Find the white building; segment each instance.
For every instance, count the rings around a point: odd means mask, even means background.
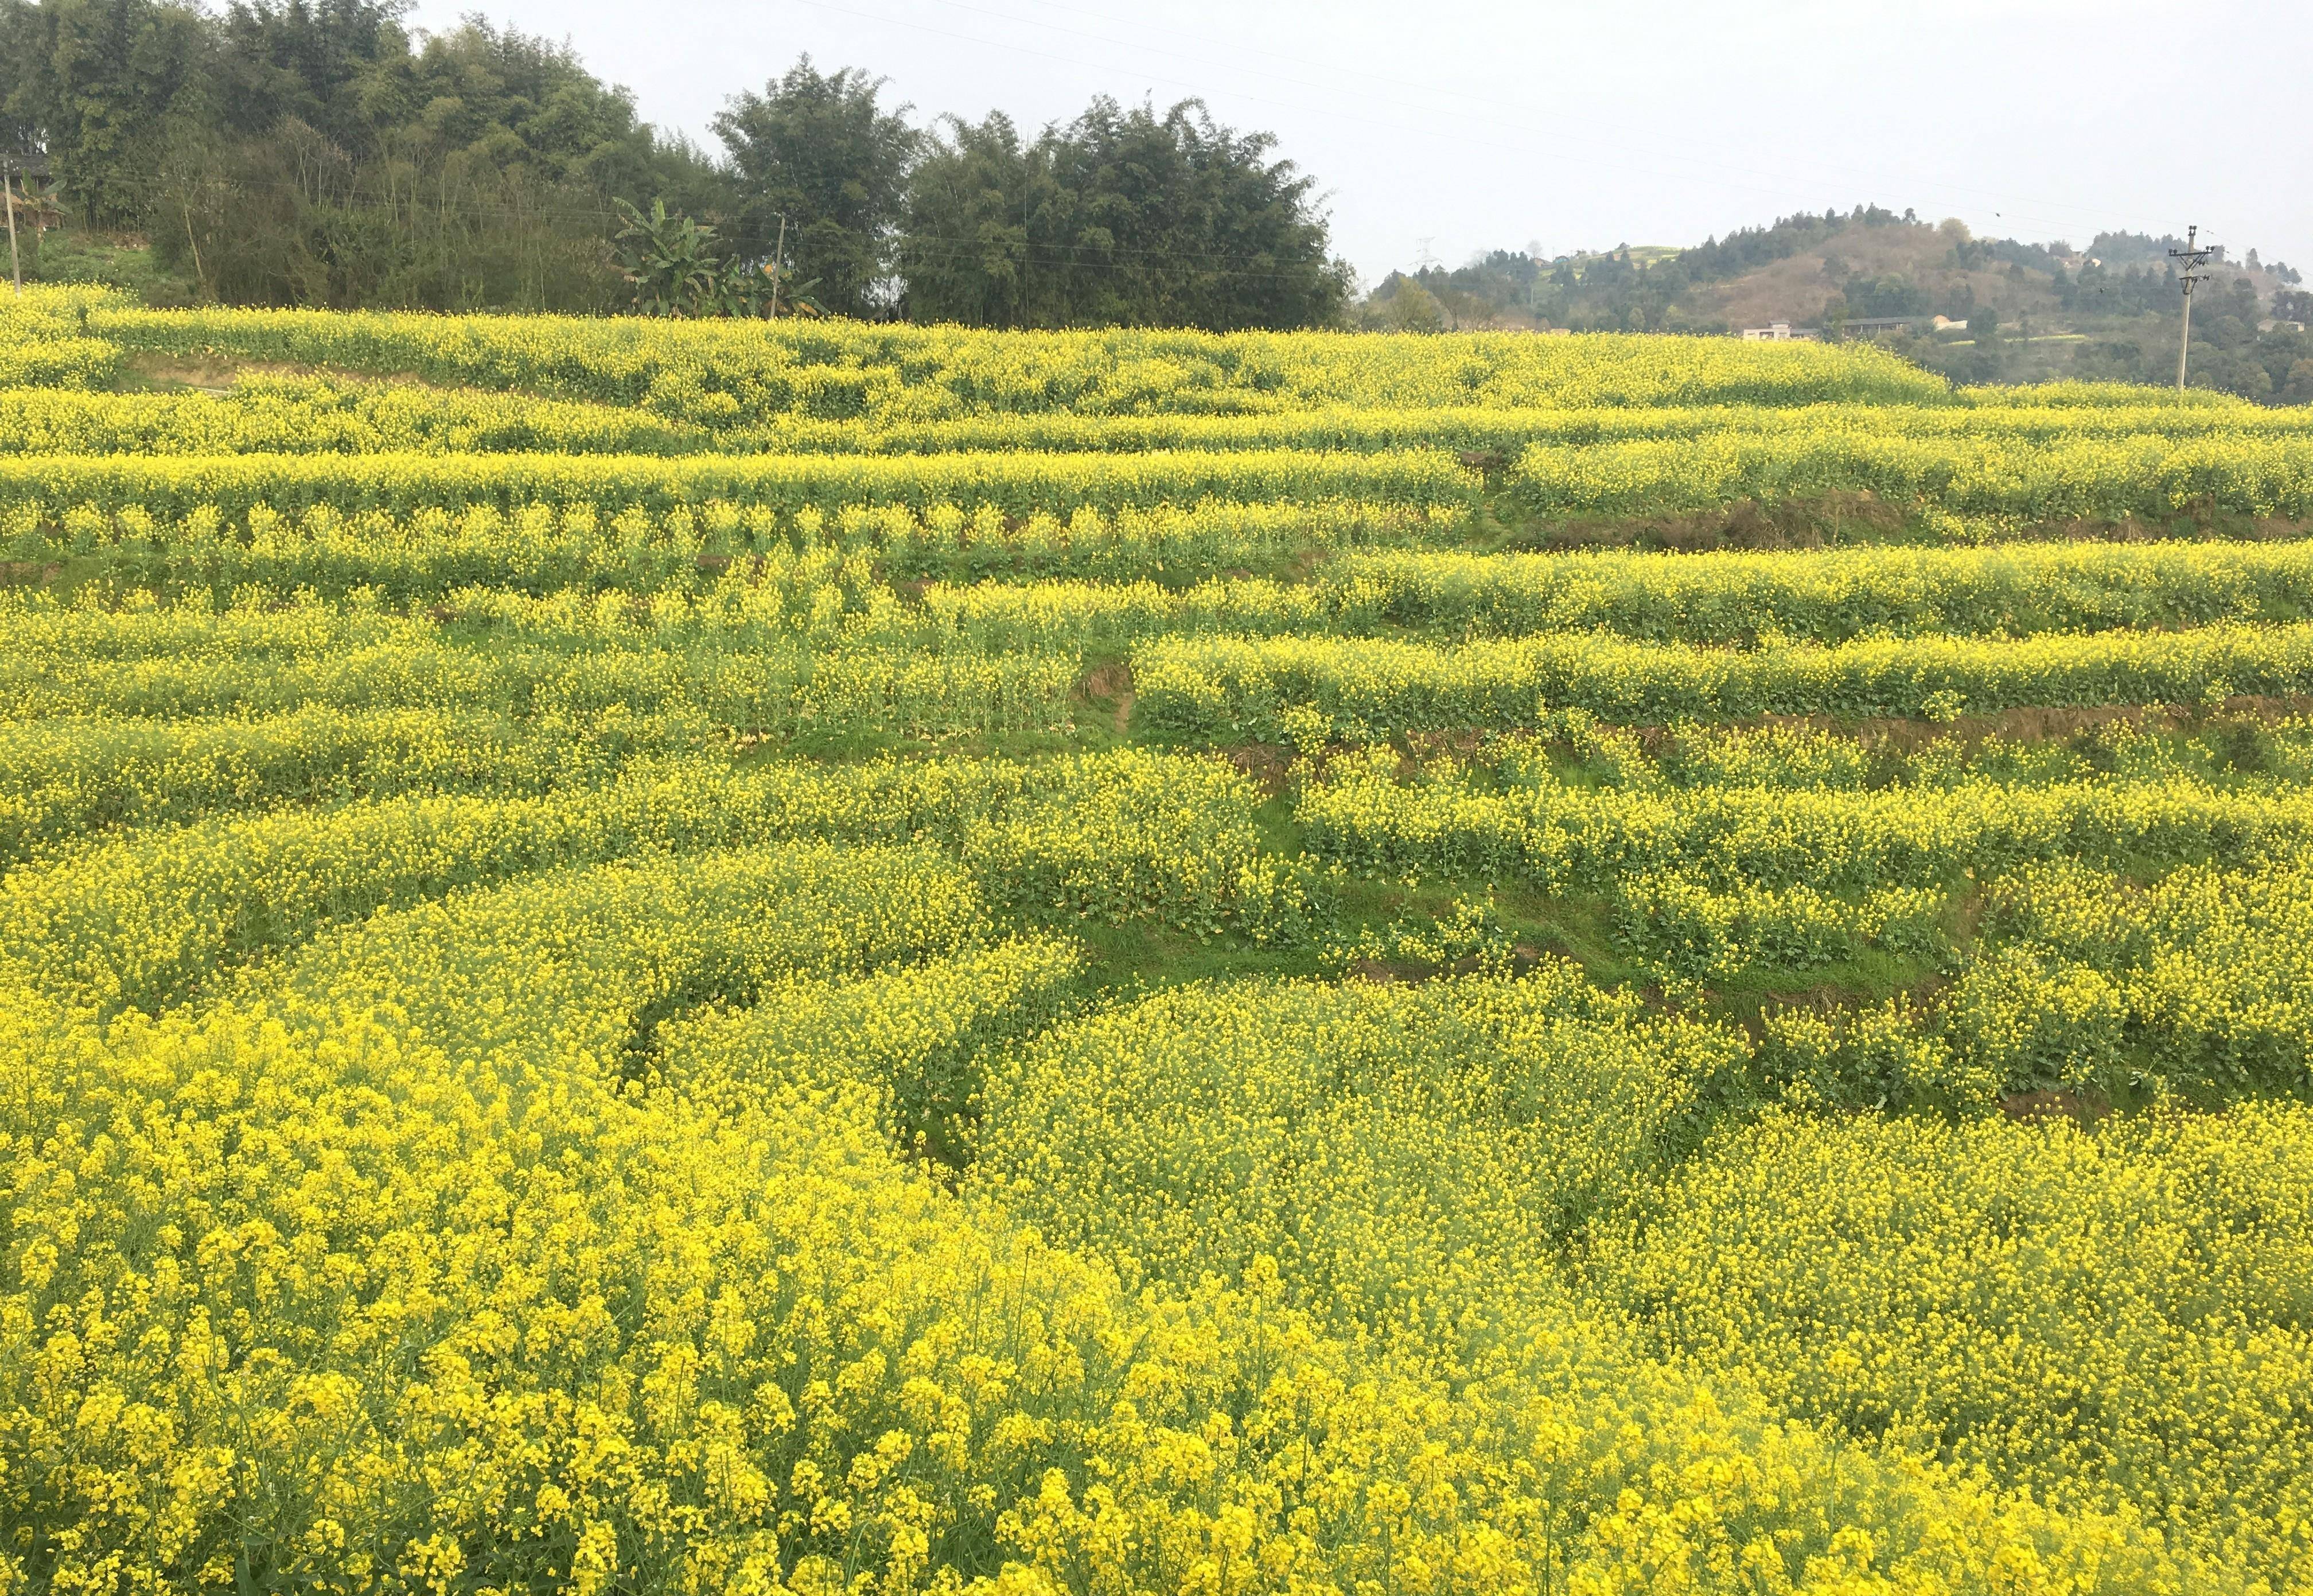
[[[1819,331],[1812,328],[1795,328],[1786,322],[1776,322],[1766,327],[1742,329],[1740,337],[1746,340],[1772,341],[1807,341],[1818,339]]]

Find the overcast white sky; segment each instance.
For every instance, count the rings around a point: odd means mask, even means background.
[[[2300,0],[1626,0],[1576,5],[1460,0],[418,0],[412,22],[438,30],[467,10],[573,43],[594,72],[631,89],[646,119],[699,136],[727,94],[775,75],[806,50],[822,68],[851,64],[887,78],[890,101],[913,103],[916,119],[1002,108],[1027,128],[1074,115],[1097,92],[1130,101],[1201,96],[1225,123],[1268,129],[1328,195],[1336,245],[1370,280],[1429,253],[1450,265],[1483,248],[1539,245],[1546,254],[1631,243],[1683,243],[1792,211],[1867,202],[1963,218],[1980,233],[2084,242],[2101,227],[2177,233],[2195,221],[2237,259],[2250,246],[2313,271],[2313,5]]]

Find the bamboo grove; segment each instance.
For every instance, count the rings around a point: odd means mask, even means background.
[[[40,290],[0,313],[0,1593],[189,1592],[1000,1593],[2277,1592],[2313,1586],[2313,431],[2300,413],[2127,388],[1958,392],[1869,348],[1603,336],[1094,333],[143,309],[87,291]]]

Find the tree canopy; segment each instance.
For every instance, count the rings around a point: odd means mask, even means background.
[[[902,216],[905,184],[919,140],[901,110],[886,110],[877,103],[881,83],[853,68],[821,74],[807,55],[761,93],[743,92],[714,120],[713,128],[728,153],[733,212],[729,229],[734,246],[748,255],[765,255],[778,244],[784,216],[787,251],[799,279],[816,283],[816,296],[833,312],[864,316],[881,307],[891,267],[893,234]]]
[[[1162,113],[1099,98],[1076,120],[1026,141],[1000,112],[976,125],[950,118],[912,173],[901,258],[911,316],[1000,327],[1124,323],[1233,329],[1321,324],[1338,320],[1350,291],[1345,271],[1328,258],[1325,224],[1312,198],[1313,181],[1271,155],[1270,135],[1241,134],[1216,123],[1201,102],[1188,100]]]

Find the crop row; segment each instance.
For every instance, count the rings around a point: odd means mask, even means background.
[[[1535,513],[1552,516],[1644,514],[1699,509],[1742,499],[1778,499],[1861,490],[1896,505],[1928,504],[1953,516],[2050,522],[2089,517],[2167,517],[2197,504],[2245,515],[2303,519],[2313,515],[2313,436],[2300,431],[2236,432],[2198,436],[2059,436],[2049,441],[1977,436],[1913,436],[1878,429],[1865,412],[1851,427],[1780,433],[1711,433],[1693,438],[1606,443],[1583,448],[1532,445],[1518,456],[1512,482],[1517,497]]]
[[[1001,454],[932,456],[594,456],[538,454],[436,455],[433,454],[0,457],[0,516],[14,533],[78,506],[109,516],[134,508],[166,521],[207,507],[237,523],[260,505],[286,515],[324,504],[342,513],[493,507],[509,512],[529,505],[590,506],[604,516],[631,507],[661,512],[716,503],[833,515],[850,506],[894,506],[926,513],[939,506],[991,506],[1009,516],[1195,504],[1206,498],[1241,501],[1349,499],[1419,507],[1467,504],[1476,491],[1476,476],[1436,450],[1367,454],[1277,451],[1121,456]]]
[[[1552,892],[1599,893],[1628,876],[1675,872],[1716,886],[1810,886],[1834,891],[1952,885],[1970,871],[1986,874],[2054,859],[2091,860],[2114,868],[2161,860],[2172,865],[2247,859],[2303,844],[2313,812],[2303,785],[2221,788],[2186,774],[2021,783],[1980,779],[1934,789],[1769,790],[1743,785],[1632,790],[1548,781],[1499,789],[1454,777],[1403,785],[1372,763],[1351,758],[1298,794],[1295,812],[1312,851],[1363,872],[1392,877],[1408,873],[1525,882]]]
[[[110,828],[176,824],[211,814],[414,793],[466,791],[532,792],[601,779],[638,753],[669,751],[700,741],[700,727],[680,719],[573,726],[563,731],[514,724],[497,714],[419,707],[356,712],[310,705],[272,718],[251,719],[51,719],[0,722],[0,867]]]
[[[1998,636],[2193,626],[2224,621],[2298,620],[2313,602],[2313,542],[2263,544],[2016,544],[1986,549],[1872,548],[1785,553],[1482,555],[1423,551],[1347,551],[1319,567],[1304,584],[1236,578],[1179,587],[1151,583],[999,582],[923,586],[919,609],[888,610],[873,635],[998,645],[1121,646],[1168,633],[1366,637],[1402,632],[1457,639],[1597,632],[1640,639],[1749,646],[1775,639],[1838,643],[1863,637],[1952,635]]]
[[[222,394],[191,392],[113,393],[0,381],[0,453],[42,455],[543,452],[600,454],[682,454],[707,451],[716,441],[704,429],[608,407],[479,391],[444,391],[417,385],[244,377]],[[0,356],[0,380],[12,375]]]
[[[587,454],[1074,453],[1297,451],[1369,453],[1425,447],[1513,456],[1530,445],[1575,449],[1635,441],[1723,439],[1818,449],[1856,436],[2041,446],[2089,440],[2300,437],[2309,425],[2302,412],[2163,402],[2096,406],[1831,405],[1505,409],[1463,405],[1406,409],[1335,406],[1248,414],[1035,412],[988,414],[912,424],[788,418],[709,428],[640,410],[426,384],[244,375],[223,392],[101,392],[5,381],[13,373],[0,362],[0,453],[26,454],[433,454],[541,452]]]
[[[1011,449],[1063,452],[1280,448],[1366,451],[1425,446],[1513,456],[1530,445],[1576,448],[1637,440],[1693,440],[1727,436],[1809,442],[1855,435],[2047,445],[2086,438],[2297,437],[2313,425],[2301,411],[2157,402],[2091,407],[1875,404],[1775,406],[1390,409],[1340,407],[1246,415],[1140,414],[1111,416],[1059,412],[974,417],[909,425],[796,420],[733,436],[744,445],[801,452],[928,453]]]
[[[998,507],[845,505],[831,514],[809,506],[789,513],[721,500],[656,513],[632,506],[604,516],[591,503],[424,509],[407,516],[312,506],[293,516],[259,504],[230,520],[207,505],[169,517],[134,504],[107,512],[84,504],[48,516],[34,506],[0,517],[0,553],[32,566],[70,558],[129,584],[166,588],[193,585],[229,593],[246,586],[341,594],[366,586],[393,598],[429,598],[476,584],[546,593],[569,587],[683,591],[708,584],[732,562],[828,548],[869,551],[894,578],[1055,574],[1086,577],[1199,576],[1233,568],[1280,566],[1313,551],[1447,537],[1467,519],[1461,506],[1328,501],[1199,504],[1008,516]]]
[[[1002,333],[900,324],[748,323],[242,310],[152,311],[98,304],[86,315],[87,332],[131,350],[316,366],[646,407],[663,416],[717,426],[789,415],[909,422],[988,413],[1264,412],[1323,405],[1422,408],[1445,405],[1562,406],[1948,401],[1946,384],[1872,347],[1824,345],[1770,349],[1730,340],[1475,334],[1447,345],[1417,336],[1135,331]]]
[[[159,534],[207,511],[235,529],[268,516],[300,522],[315,507],[346,516],[491,509],[510,516],[541,507],[611,520],[623,512],[773,513],[785,524],[894,510],[909,513],[884,541],[937,544],[942,523],[955,535],[985,511],[1017,521],[1224,504],[1352,504],[1441,512],[1467,508],[1478,498],[1479,479],[1443,451],[1419,449],[1371,454],[1292,451],[1217,453],[686,456],[485,454],[0,456],[0,533],[21,549]],[[2083,441],[2045,446],[1891,438],[1795,441],[1715,436],[1687,445],[1631,444],[1526,452],[1514,487],[1534,513],[1559,516],[1695,510],[1745,500],[1865,491],[1901,509],[1985,525],[2033,525],[2088,517],[2163,519],[2200,507],[2253,516],[2313,517],[2313,438],[2232,436]]]
[[[1008,517],[1240,502],[1347,500],[1428,508],[1472,505],[1479,480],[1441,450],[1365,453],[1274,450],[1202,453],[686,456],[484,454],[0,456],[0,530],[19,538],[73,511],[175,522],[206,507],[238,525],[259,507],[293,516],[321,505],[342,513],[592,507],[598,515],[729,506],[838,516],[848,507],[905,508],[919,516],[992,507]],[[2041,445],[1973,440],[1713,435],[1696,441],[1529,449],[1520,457],[1514,489],[1532,512],[1558,516],[1688,511],[1735,502],[1855,491],[1951,516],[2037,523],[2087,517],[2167,517],[2197,507],[2256,516],[2313,516],[2313,438],[2238,434],[2209,437],[2090,439]]]
[[[686,719],[704,731],[752,736],[911,734],[929,736],[1065,729],[1070,723],[1069,696],[1081,670],[1074,657],[1060,654],[924,655],[862,650],[820,654],[792,644],[763,650],[468,648],[451,646],[391,645],[287,663],[198,658],[122,662],[0,660],[0,715],[17,719],[91,715],[163,717],[274,714],[312,704],[355,711],[418,707],[496,711],[573,736],[587,727],[615,736],[634,722]]]
[[[1143,917],[1206,933],[1236,923],[1261,939],[1305,934],[1308,904],[1290,864],[1264,852],[1252,816],[1259,794],[1219,761],[1125,753],[1032,763],[967,760],[846,766],[778,765],[738,769],[709,761],[646,762],[608,786],[546,792],[404,797],[205,820],[93,840],[86,849],[14,870],[0,886],[0,966],[16,967],[43,989],[101,1009],[162,1009],[240,965],[302,942],[327,926],[484,883],[625,858],[797,841],[939,844],[970,869],[992,904],[1110,922]]]
[[[1985,549],[1869,548],[1765,555],[1484,555],[1359,548],[1359,542],[1401,541],[1444,530],[1426,517],[1340,507],[1333,516],[1258,507],[1204,506],[1195,512],[1034,521],[1013,532],[983,516],[992,547],[955,526],[945,551],[910,539],[928,530],[906,513],[846,513],[799,550],[770,512],[594,516],[479,510],[398,518],[312,511],[297,526],[261,513],[246,542],[202,519],[145,540],[116,532],[81,558],[125,582],[231,593],[357,592],[504,624],[522,614],[524,632],[601,632],[604,620],[632,616],[658,638],[805,631],[884,646],[1118,648],[1171,633],[1412,635],[1453,640],[1598,631],[1647,640],[1732,644],[1945,634],[2004,636],[2299,619],[2313,594],[2313,543],[2011,544]],[[310,604],[218,629],[198,607],[66,618],[33,605],[11,605],[13,649],[110,652],[214,633],[213,648],[279,648],[286,636],[385,636],[395,629],[368,611],[349,608],[324,625]],[[1042,560],[1114,568],[1139,580],[928,581],[900,596],[885,583],[995,559]],[[1270,562],[1303,540],[1349,545],[1299,583],[1241,578],[1160,586],[1147,574],[1193,576],[1226,555]],[[652,595],[647,604],[617,602],[619,594]]]
[[[1774,714],[1924,717],[1935,720],[2014,708],[2218,702],[2236,695],[2291,695],[2313,690],[2313,626],[2299,623],[2265,628],[2218,625],[2181,632],[2115,632],[2002,639],[1966,638],[1867,639],[1829,647],[1777,646],[1746,651],[1564,636],[1438,648],[1391,640],[1306,638],[1161,639],[1140,646],[1132,656],[1138,715],[1166,735],[1200,737],[1241,735],[1302,743],[1417,731],[1532,727],[1553,706],[1585,710],[1606,720],[1640,724]]]
[[[1130,659],[1139,721],[1167,737],[1245,736],[1304,745],[1421,731],[1534,727],[1555,709],[1580,709],[1606,720],[1641,724],[1781,714],[1954,718],[2014,708],[2220,703],[2237,695],[2292,695],[2313,690],[2313,625],[2216,626],[2176,632],[1860,640],[1826,647],[1781,644],[1744,651],[1564,634],[1441,648],[1384,639],[1159,636],[1135,646]],[[217,649],[199,629],[127,643],[119,656],[38,648],[0,651],[0,719],[273,714],[311,704],[350,710],[427,706],[493,711],[573,731],[593,720],[690,717],[698,728],[758,736],[905,730],[919,735],[1059,730],[1069,727],[1084,658],[1074,648],[845,646],[811,635],[807,618],[772,607],[759,631],[743,611],[722,628],[674,626],[664,641],[620,615],[589,627],[585,614],[544,617],[541,635],[463,639],[420,621],[373,641],[356,630],[340,642],[287,629],[281,649]]]

